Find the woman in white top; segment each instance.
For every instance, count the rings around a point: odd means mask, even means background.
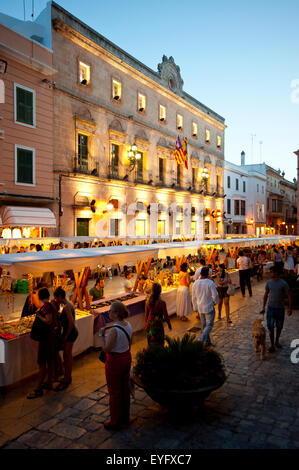
[[[133,290],[134,286],[132,279],[132,273],[130,271],[126,271],[125,274],[125,279],[123,283],[123,286],[126,293],[131,292]]]
[[[293,273],[295,265],[294,260],[293,251],[292,247],[288,247],[286,252],[285,259],[284,267],[285,271],[289,274]]]
[[[239,270],[240,288],[241,288],[242,296],[245,297],[245,285],[246,283],[248,290],[250,298],[252,295],[252,291],[250,277],[250,269],[252,266],[250,258],[246,256],[244,251],[240,250],[238,254],[239,254],[239,258],[237,260],[237,266]]]
[[[101,329],[99,335],[102,339],[103,343],[103,349],[106,353],[105,371],[107,384],[110,397],[109,403],[110,409],[110,420],[104,423],[105,429],[119,429],[121,425],[130,424],[130,372],[132,359],[130,349],[132,334],[132,325],[124,319],[128,317],[128,311],[125,305],[120,302],[113,302],[109,314],[110,319],[114,322],[113,326],[109,326]]]

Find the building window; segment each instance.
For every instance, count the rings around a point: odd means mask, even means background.
[[[227,176],[227,187],[230,188],[231,188],[231,180],[230,176]]]
[[[205,132],[205,141],[206,143],[210,143],[210,130],[206,129]]]
[[[264,205],[262,202],[261,211],[261,216],[263,220],[265,216]]]
[[[146,109],[146,99],[145,95],[138,93],[138,110],[139,112],[144,113]]]
[[[164,183],[164,159],[160,157],[159,158],[159,181],[160,183]]]
[[[15,84],[14,87],[15,116],[15,122],[26,126],[35,127],[36,124],[35,119],[35,91],[31,89]]]
[[[246,214],[246,201],[242,200],[241,201],[241,216],[245,216]]]
[[[158,235],[165,235],[165,220],[158,220]]]
[[[113,236],[119,236],[120,234],[120,220],[118,219],[110,219],[110,235]]]
[[[113,144],[111,144],[111,173],[113,177],[117,177],[118,176],[119,164],[119,145]]]
[[[143,153],[141,152],[139,152],[140,156],[140,159],[137,160],[137,180],[140,182],[144,181],[143,180]]]
[[[166,107],[162,105],[159,105],[159,119],[161,122],[165,122],[166,120]]]
[[[192,187],[195,188],[197,181],[197,168],[192,167]]]
[[[197,231],[197,225],[196,220],[192,220],[191,223],[191,233],[192,235],[196,235]]]
[[[177,186],[180,186],[181,184],[181,165],[179,165],[181,164],[177,165]]]
[[[35,150],[31,148],[25,147],[15,146],[15,184],[28,185],[35,185]]]
[[[240,201],[238,200],[234,200],[234,215],[239,215],[240,213]]]
[[[176,229],[175,234],[177,235],[181,235],[182,231],[182,220],[178,219],[177,221],[176,219]]]
[[[117,101],[121,101],[122,95],[122,87],[120,82],[114,79],[112,81],[112,96],[113,100]]]
[[[262,186],[262,194],[264,194],[264,186]]]
[[[89,225],[90,219],[86,218],[77,218],[76,222],[77,228],[77,236],[89,236]]]
[[[267,210],[269,210],[269,198],[267,198]]]
[[[243,181],[243,191],[245,194],[246,190],[246,183],[247,182]]]
[[[221,137],[219,136],[217,136],[217,148],[221,148]]]
[[[193,122],[192,123],[192,135],[193,137],[197,137],[198,135],[198,127],[197,123]]]
[[[259,192],[259,184],[257,184],[257,192]]]
[[[239,190],[239,181],[236,177],[235,184],[235,189],[238,190]]]
[[[205,235],[209,234],[210,232],[210,223],[209,221],[205,221],[204,224],[204,231]]]
[[[276,201],[274,198],[272,201],[272,212],[276,212]]]
[[[146,236],[146,220],[144,219],[136,219],[136,236]]]
[[[282,212],[282,202],[281,200],[277,200],[277,212],[280,213]]]
[[[182,115],[178,114],[177,115],[177,128],[178,130],[182,130],[183,128],[183,119]]]
[[[88,168],[88,135],[78,133],[78,155],[77,160],[78,168],[82,170],[87,170]]]
[[[88,86],[90,85],[90,66],[80,61],[79,64],[79,81],[81,85]]]
[[[227,213],[230,214],[231,214],[231,199],[227,199]]]
[[[216,191],[218,195],[221,189],[220,180],[220,175],[216,175]]]

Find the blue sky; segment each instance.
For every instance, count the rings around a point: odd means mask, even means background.
[[[59,4],[93,28],[148,66],[155,70],[163,55],[172,56],[180,67],[185,90],[225,118],[227,127],[226,134],[225,156],[230,162],[239,163],[242,149],[246,152],[247,163],[256,163],[263,161],[286,172],[286,177],[292,180],[296,173],[296,158],[293,151],[299,148],[299,35],[298,30],[299,0],[187,0],[183,2],[176,0],[115,0],[111,1],[103,0],[58,0]],[[0,11],[23,19],[23,0],[0,0]],[[34,0],[36,16],[45,4],[47,0]],[[26,19],[30,19],[32,0],[25,0],[26,10]],[[297,90],[291,87],[291,82],[298,80]]]

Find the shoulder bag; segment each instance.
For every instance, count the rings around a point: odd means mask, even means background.
[[[127,338],[129,343],[129,348],[131,344],[131,340],[128,334],[125,329],[118,325],[112,325],[114,326],[107,327],[106,330],[109,329],[114,328],[112,327],[118,328],[124,332]],[[100,353],[99,358],[100,361],[104,363],[106,362],[106,352],[102,350]]]

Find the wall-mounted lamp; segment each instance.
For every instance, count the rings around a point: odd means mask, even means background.
[[[137,145],[135,143],[131,146],[130,147],[128,153],[128,158],[130,163],[130,167],[129,172],[133,171],[137,163],[137,161],[141,159],[141,153],[139,152],[138,151]]]
[[[0,73],[6,73],[7,67],[7,63],[6,61],[1,59],[0,62]]]
[[[96,209],[95,205],[96,201],[94,200],[93,199],[90,203],[90,208],[93,213],[97,212],[96,211]]]

